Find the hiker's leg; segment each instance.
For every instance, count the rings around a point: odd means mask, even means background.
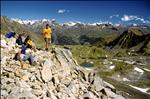
[[[45,44],[46,42],[45,49],[48,50],[48,38],[45,38]]]
[[[34,60],[32,54],[30,54],[29,57],[29,59],[28,59],[31,65],[33,64]]]
[[[51,43],[51,39],[49,38],[48,38],[48,45],[49,47]]]
[[[28,60],[31,65],[33,62],[33,58],[31,54],[29,55],[25,55],[23,59],[21,60],[25,61]]]
[[[28,59],[30,64],[32,65],[34,61],[33,56],[30,54]]]

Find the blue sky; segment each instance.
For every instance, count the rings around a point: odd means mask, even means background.
[[[145,0],[141,1],[1,1],[1,15],[4,15],[9,17],[10,18],[17,18],[25,20],[28,19],[32,20],[35,19],[44,19],[42,18],[50,19],[54,18],[57,21],[61,23],[69,21],[80,21],[86,23],[92,23],[102,21],[109,21],[113,23],[123,23],[127,22],[130,23],[134,22],[138,23],[143,22],[150,24],[150,2],[149,2]]]

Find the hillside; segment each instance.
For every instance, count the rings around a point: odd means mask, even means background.
[[[129,29],[125,31],[115,39],[107,45],[111,48],[115,48],[118,49],[116,48],[130,49],[134,50],[138,52],[142,52],[142,53],[146,52],[147,49],[148,51],[149,46],[148,48],[148,43],[150,40],[150,38],[149,40],[150,33],[148,34],[143,33],[143,31],[139,28],[129,28]]]
[[[107,82],[102,80],[96,73],[89,71],[88,71],[80,66],[78,64],[74,59],[70,50],[61,48],[55,48],[54,53],[47,52],[40,50],[35,51],[37,52],[32,52],[32,55],[33,54],[37,64],[35,66],[31,66],[28,62],[24,62],[24,64],[22,68],[21,67],[19,61],[12,60],[18,48],[14,44],[16,43],[11,39],[7,39],[3,36],[1,36],[4,44],[4,41],[8,45],[9,49],[5,46],[1,46],[2,55],[1,56],[1,85],[2,83],[1,90],[1,99],[6,99],[4,98],[11,99],[78,99],[88,99],[92,98],[96,99],[111,98],[116,98],[123,99],[125,98],[121,96],[116,94],[116,89],[112,85]]]

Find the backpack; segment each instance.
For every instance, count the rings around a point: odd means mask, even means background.
[[[15,36],[17,34],[14,32],[8,32],[5,36],[6,38],[10,38]]]

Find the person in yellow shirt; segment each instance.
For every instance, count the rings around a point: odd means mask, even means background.
[[[26,44],[28,48],[36,49],[35,43],[32,41],[30,36],[28,35],[25,40],[24,42],[25,46]]]
[[[45,42],[46,43],[45,50],[48,51],[48,48],[51,42],[51,37],[52,31],[50,26],[48,25],[50,24],[46,24],[46,28],[44,28],[42,32]]]

